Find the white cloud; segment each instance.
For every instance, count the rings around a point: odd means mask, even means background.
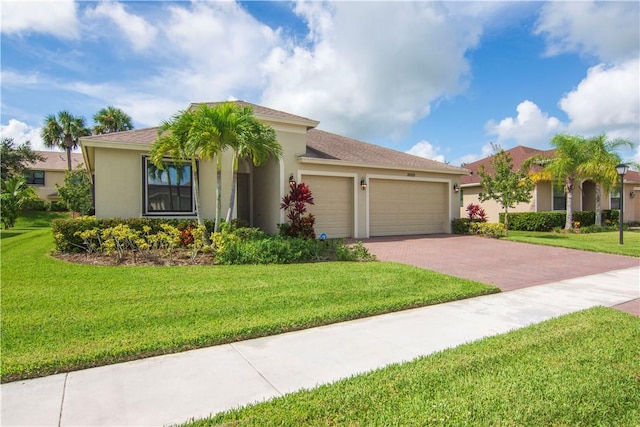
[[[151,46],[154,41],[158,31],[144,19],[139,16],[129,13],[125,9],[122,3],[111,1],[102,1],[93,9],[87,9],[87,17],[91,18],[103,16],[108,18],[113,21],[119,32],[124,34],[132,45],[135,51],[142,51]]]
[[[2,138],[12,138],[16,145],[20,145],[30,140],[32,150],[51,150],[44,146],[44,144],[40,135],[41,128],[31,126],[15,119],[10,119],[8,125],[0,125],[0,134]]]
[[[461,92],[466,86],[466,79],[469,67],[464,54],[476,45],[481,31],[477,21],[457,19],[441,4],[430,2],[343,2],[321,3],[297,3],[295,11],[306,21],[310,29],[308,44],[274,50],[268,60],[261,65],[269,80],[261,102],[266,105],[320,120],[321,126],[336,132],[365,138],[369,135],[384,134],[399,137],[414,123],[429,114],[431,102]]]
[[[483,146],[480,154],[468,154],[461,157],[455,160],[453,164],[456,165],[462,165],[474,162],[478,160],[482,159],[494,154],[494,147],[491,142],[484,145]]]
[[[440,147],[433,146],[433,145],[426,141],[420,141],[408,150],[406,153],[434,160],[441,162],[445,162],[445,158],[444,155],[440,154]]]
[[[570,120],[569,127],[569,132],[584,134],[597,134],[603,132],[607,132],[609,136],[629,138],[638,143],[640,128],[640,59],[634,59],[612,67],[601,64],[590,69],[585,77],[575,89],[563,97],[559,103],[560,108],[567,113]]]
[[[509,117],[503,119],[497,124],[493,119],[486,123],[485,128],[489,135],[498,135],[496,143],[501,144],[508,142],[515,142],[515,145],[521,145],[533,147],[540,147],[546,145],[552,135],[563,130],[563,125],[560,120],[554,117],[550,117],[545,113],[533,102],[526,100],[518,105],[516,109],[518,114],[515,118]]]
[[[546,2],[542,8],[535,30],[535,34],[542,35],[547,39],[547,53],[551,55],[568,52],[576,52],[594,55],[604,61],[617,61],[637,57],[640,51],[640,37],[638,37],[638,30],[640,23],[640,6],[638,2],[632,1],[627,2],[623,1],[611,2],[575,1],[577,2]]]
[[[50,34],[60,38],[73,39],[79,37],[79,23],[76,16],[76,4],[74,0],[2,0],[1,27],[2,34],[20,35],[34,33],[41,33]]]

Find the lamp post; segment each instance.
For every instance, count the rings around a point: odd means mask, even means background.
[[[619,176],[620,180],[620,189],[619,212],[619,244],[622,245],[623,243],[623,222],[624,218],[623,213],[624,201],[624,177],[628,171],[629,167],[628,165],[621,163],[616,166],[616,170]]]

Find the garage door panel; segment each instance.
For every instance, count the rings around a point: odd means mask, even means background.
[[[348,237],[352,237],[353,211],[353,178],[345,177],[304,175],[302,179],[309,187],[314,199],[314,205],[308,205],[308,211],[316,217],[315,225],[316,234],[325,233],[329,238]]]
[[[446,231],[446,222],[448,217],[447,184],[430,182],[394,180],[371,179],[369,189],[370,235],[374,236],[442,233]]]

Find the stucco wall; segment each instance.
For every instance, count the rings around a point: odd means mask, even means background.
[[[475,186],[471,187],[465,187],[462,189],[463,193],[463,203],[460,207],[460,217],[464,218],[467,217],[466,207],[471,203],[478,204],[483,207],[488,218],[488,222],[497,223],[499,222],[499,214],[504,211],[501,205],[497,202],[493,200],[489,200],[482,202],[479,201],[479,195],[482,191],[481,186]],[[528,203],[517,203],[514,208],[509,209],[509,212],[531,212],[535,211],[536,205],[536,197],[535,190],[532,194],[532,200]]]
[[[60,196],[51,197],[52,194],[57,194],[56,184],[60,186],[64,185],[64,177],[65,171],[61,171],[57,170],[54,171],[50,170],[44,170],[44,185],[30,185],[35,191],[39,198],[44,200],[48,202],[55,200],[60,200]],[[40,171],[43,169],[33,169]]]
[[[127,150],[116,150],[105,148],[95,148],[95,196],[96,216],[100,218],[119,217],[127,218],[141,216],[142,210],[142,152]]]

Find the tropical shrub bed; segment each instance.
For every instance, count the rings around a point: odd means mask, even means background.
[[[234,224],[222,224],[221,231],[212,233],[213,223],[208,221],[206,225],[199,225],[193,221],[148,219],[96,219],[92,217],[83,217],[75,220],[57,220],[53,222],[54,241],[60,257],[70,261],[97,264],[155,264],[170,265],[193,264],[281,264],[332,260],[345,261],[367,261],[376,259],[361,243],[347,244],[342,240],[319,240],[301,237],[290,237],[283,235],[270,235],[257,228],[239,227]]]

